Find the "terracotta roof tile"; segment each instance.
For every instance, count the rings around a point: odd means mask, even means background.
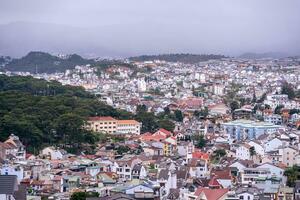
[[[213,189],[203,188],[199,188],[195,191],[195,194],[196,196],[200,196],[202,193],[206,196],[207,200],[218,200],[223,196],[230,190],[228,189]]]
[[[97,116],[95,117],[88,117],[90,118],[87,120],[91,121],[118,121],[112,117],[108,116],[101,117]]]

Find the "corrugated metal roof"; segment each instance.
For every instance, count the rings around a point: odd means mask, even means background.
[[[8,194],[12,195],[18,190],[17,177],[18,176],[12,175],[0,175],[0,194]]]

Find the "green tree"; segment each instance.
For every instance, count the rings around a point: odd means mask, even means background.
[[[256,103],[257,99],[255,92],[254,91],[253,96],[251,102],[254,103]]]
[[[288,95],[289,100],[290,99],[294,99],[295,97],[295,93],[294,89],[292,85],[285,82],[282,86],[281,90],[281,94],[284,94]]]
[[[168,106],[164,108],[164,114],[166,115],[170,115],[170,110]]]
[[[266,98],[267,94],[266,93],[262,93],[264,94],[258,99],[256,103],[263,103]]]
[[[201,149],[206,146],[207,141],[204,136],[205,135],[200,135],[196,142],[196,146]]]
[[[168,120],[163,120],[159,121],[159,127],[162,128],[163,128],[167,130],[172,132],[173,130],[174,132],[175,125],[172,121]]]
[[[214,157],[221,158],[225,156],[226,155],[226,151],[223,149],[218,149],[214,151],[213,154]]]
[[[291,109],[289,112],[290,115],[297,114],[295,113],[299,114],[300,113],[300,109]]]
[[[175,113],[175,120],[179,122],[182,122],[183,120],[183,114],[181,110],[175,110],[174,115]]]
[[[222,158],[225,156],[226,156],[226,151],[223,149],[218,149],[214,151],[211,157],[212,157],[213,162],[219,162],[221,159]]]
[[[256,151],[254,146],[251,146],[249,150],[250,150],[250,155],[252,158],[255,154],[256,156]]]
[[[232,101],[230,104],[231,111],[233,114],[233,111],[240,108],[240,106],[238,102],[239,101]]]
[[[76,192],[72,194],[70,200],[86,200],[86,193],[84,192]]]
[[[158,121],[154,114],[153,113],[143,112],[139,112],[138,114],[137,112],[136,119],[140,122],[142,122],[142,126],[141,131],[144,132],[155,132],[159,127]]]
[[[295,165],[291,167],[290,167],[285,170],[284,174],[287,178],[287,184],[289,187],[293,187],[295,186],[295,182],[297,179],[298,181],[300,177],[298,176],[300,175],[299,172],[299,167]]]
[[[275,108],[274,113],[277,114],[281,114],[281,111],[283,107],[284,109],[284,105],[279,105]]]
[[[147,112],[147,108],[146,105],[142,104],[143,105],[138,105],[136,109],[137,114],[138,113]]]
[[[86,198],[91,197],[99,197],[99,193],[97,192],[76,192],[72,194],[70,200],[86,200]]]
[[[122,154],[126,153],[130,151],[130,149],[128,146],[124,146],[122,145],[118,147],[117,148],[116,150],[119,155],[124,155]]]

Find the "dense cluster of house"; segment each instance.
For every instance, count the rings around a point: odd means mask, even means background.
[[[226,112],[226,108],[220,109],[223,98],[231,89],[232,84],[238,84],[239,88],[238,95],[251,99],[255,93],[258,100],[265,93],[278,90],[284,81],[293,85],[295,89],[299,89],[300,79],[299,60],[291,58],[285,58],[277,60],[271,59],[249,60],[234,58],[226,58],[218,60],[212,60],[191,64],[168,62],[160,60],[155,60],[140,62],[136,62],[124,60],[123,63],[129,63],[139,70],[135,71],[133,69],[121,64],[112,66],[103,71],[98,72],[96,67],[91,65],[81,66],[77,66],[72,70],[68,70],[64,73],[44,74],[32,74],[21,72],[17,75],[30,75],[48,80],[56,80],[64,84],[82,86],[93,93],[101,95],[101,100],[117,108],[123,109],[131,112],[135,112],[138,105],[143,104],[147,105],[147,109],[157,113],[162,112],[164,107],[173,103],[174,108],[186,111],[192,111],[197,110],[201,107],[218,108],[211,111],[212,113],[217,112]],[[271,94],[267,96],[264,103],[268,105],[273,109],[279,105],[285,105],[285,108],[300,108],[300,100],[289,100],[286,95],[279,94],[275,96]],[[291,73],[285,73],[287,69]],[[188,99],[194,96],[193,100]],[[8,76],[12,72],[7,72]]]
[[[300,181],[296,175],[290,177],[284,172],[294,166],[300,166],[300,100],[296,98],[292,99],[286,94],[281,94],[282,80],[292,84],[295,89],[300,89],[300,70],[294,66],[297,62],[288,58],[283,60],[246,60],[226,58],[218,61],[214,60],[194,64],[172,63],[161,61],[135,62],[134,64],[138,69],[151,68],[148,72],[134,72],[129,67],[118,66],[111,67],[100,74],[96,74],[96,70],[90,66],[80,66],[61,74],[41,74],[33,75],[48,80],[57,80],[65,84],[84,86],[88,90],[101,96],[100,100],[115,107],[136,113],[137,105],[145,105],[148,111],[162,114],[167,106],[170,113],[180,110],[183,114],[183,121],[176,121],[174,131],[168,131],[161,128],[153,132],[141,133],[142,124],[134,120],[120,120],[107,116],[90,117],[84,127],[97,134],[102,133],[111,134],[111,140],[98,145],[95,154],[89,155],[83,154],[73,155],[55,146],[50,146],[43,149],[37,155],[27,154],[24,146],[17,136],[13,135],[0,144],[0,199],[31,199],[38,200],[42,197],[60,200],[68,200],[75,192],[98,192],[98,200],[129,199],[145,199],[218,200],[300,200]],[[260,103],[247,103],[234,110],[224,103],[225,95],[234,89],[234,84],[239,84],[237,95],[251,101],[266,96]],[[293,73],[281,71],[282,66],[288,67]],[[114,134],[125,139],[121,140],[113,140]]]
[[[295,199],[300,198],[300,182],[296,182],[296,188],[286,186],[287,178],[284,174],[285,169],[294,165],[300,165],[299,143],[300,131],[288,131],[281,127],[274,128],[260,124],[263,128],[262,134],[251,134],[251,138],[243,137],[237,139],[228,129],[235,129],[248,134],[245,129],[257,128],[258,124],[248,120],[238,120],[222,124],[220,129],[213,133],[209,130],[203,132],[207,144],[201,149],[196,147],[198,142],[187,139],[187,135],[180,132],[171,132],[164,129],[160,129],[153,133],[137,134],[124,134],[127,140],[120,142],[109,142],[99,145],[95,154],[91,155],[72,155],[62,149],[54,147],[46,147],[37,155],[28,154],[17,136],[12,135],[4,142],[0,144],[0,180],[7,181],[13,186],[9,194],[11,199],[22,191],[31,199],[39,199],[42,195],[54,199],[69,199],[73,193],[81,191],[87,192],[91,191],[100,193],[98,199],[120,199],[179,199],[188,200],[197,199],[202,200],[275,199]],[[130,151],[123,154],[118,153],[115,148],[121,145],[129,147]],[[104,118],[117,123],[113,118]],[[205,124],[207,130],[210,124]],[[138,152],[134,150],[142,149]],[[0,182],[0,191],[2,186]]]

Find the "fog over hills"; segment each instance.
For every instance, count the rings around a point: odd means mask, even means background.
[[[42,51],[56,54],[61,53],[71,54],[76,53],[86,57],[111,57],[115,58],[142,55],[150,55],[174,53],[214,54],[220,54],[232,56],[237,56],[243,53],[248,49],[255,53],[257,48],[262,52],[269,52],[270,45],[277,46],[282,46],[275,43],[269,44],[268,40],[260,42],[261,47],[254,47],[250,42],[242,47],[238,41],[232,41],[228,47],[227,41],[220,38],[217,30],[212,32],[196,30],[192,32],[186,30],[192,30],[192,25],[189,24],[171,27],[162,23],[157,23],[149,24],[149,29],[142,29],[140,24],[111,25],[92,27],[79,27],[49,23],[39,23],[17,22],[3,25],[0,25],[0,55],[8,55],[14,57],[20,57],[25,55],[31,51]],[[298,47],[294,48],[281,48],[286,55],[294,55]],[[208,36],[215,39],[211,40],[206,40]],[[263,42],[269,45],[261,45]],[[288,54],[285,50],[292,52]],[[239,39],[248,40],[242,37]]]
[[[0,55],[9,55],[13,57],[21,57],[32,51],[40,51],[54,53],[78,54],[87,57],[126,57],[142,55],[174,54],[178,53],[201,54],[217,54],[231,56],[238,56],[247,52],[259,53],[270,52],[282,52],[287,55],[300,55],[300,11],[300,1],[294,0],[245,0],[241,1],[231,0],[191,0],[187,1],[177,0],[77,0],[55,0],[48,1],[30,0],[23,1],[17,0],[0,1]]]

